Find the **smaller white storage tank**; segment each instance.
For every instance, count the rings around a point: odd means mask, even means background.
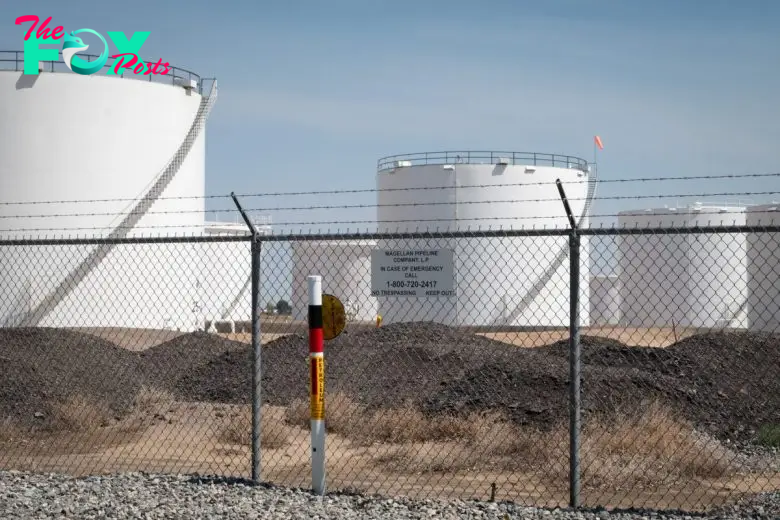
[[[748,317],[750,330],[776,333],[780,333],[780,232],[763,232],[757,230],[747,233],[748,291]],[[763,205],[748,208],[746,222],[750,227],[780,226],[780,204]]]
[[[586,228],[595,178],[585,160],[565,155],[537,153],[476,151],[452,151],[397,155],[379,159],[377,171],[377,218],[379,233],[408,233],[434,231],[521,230],[568,229],[569,225],[555,181],[560,179],[578,223]],[[453,295],[410,295],[404,290],[378,297],[383,323],[430,321],[455,326],[565,327],[569,322],[569,247],[567,235],[546,236],[464,237],[397,239],[380,239],[378,249],[413,253],[432,250],[451,251],[452,259],[441,272],[451,272]],[[588,326],[590,237],[582,236],[580,243],[580,289],[582,296],[579,314],[581,326]]]
[[[251,322],[251,240],[247,238],[239,241],[219,241],[198,243],[201,257],[201,269],[198,280],[199,296],[197,306],[200,313],[200,323],[231,322],[235,326],[236,322]],[[204,235],[208,237],[249,237],[251,233],[244,222],[232,222],[205,221]],[[263,217],[254,221],[259,234],[266,235],[271,234],[270,217]]]
[[[368,240],[342,241],[316,241],[307,240],[292,242],[293,273],[292,286],[292,311],[294,320],[306,320],[308,313],[308,291],[307,276],[318,275],[322,277],[322,292],[336,296],[344,304],[348,322],[375,322],[378,311],[377,299],[371,295],[371,250],[376,247],[376,242]]]
[[[747,328],[747,257],[745,233],[677,233],[659,230],[647,234],[619,235],[620,312],[622,325],[634,327],[669,327],[676,326],[710,328]],[[723,226],[740,226],[745,224],[745,206],[704,205],[697,203],[687,207],[624,211],[619,214],[618,223],[620,228],[681,228]]]
[[[616,275],[592,275],[590,279],[590,307],[591,325],[595,326],[606,325],[618,325],[620,317],[620,288],[619,277]]]

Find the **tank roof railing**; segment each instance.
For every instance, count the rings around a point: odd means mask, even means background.
[[[533,166],[549,166],[580,170],[584,172],[589,172],[589,163],[581,158],[566,155],[531,152],[474,151],[441,151],[439,152],[425,152],[395,155],[384,157],[378,160],[377,171],[381,172],[403,167],[426,165],[488,164],[499,164]]]
[[[170,70],[165,74],[145,74],[124,73],[115,75],[120,77],[152,82],[176,84],[176,80],[195,80],[199,94],[203,94],[203,81],[214,78],[203,78],[194,72],[167,64]],[[24,70],[24,52],[0,50],[0,70],[10,70],[20,72]],[[71,72],[61,59],[57,61],[41,61],[43,68],[42,72]],[[87,54],[78,54],[79,57],[87,61],[93,61],[99,58],[99,55]],[[102,70],[113,68],[115,60],[109,57]],[[59,51],[60,59],[63,51]]]

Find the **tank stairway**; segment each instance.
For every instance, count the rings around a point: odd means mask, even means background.
[[[157,202],[176,175],[187,157],[192,147],[204,128],[208,117],[217,99],[217,83],[214,79],[208,95],[202,97],[195,117],[186,136],[177,151],[156,177],[151,186],[132,207],[121,221],[106,238],[107,243],[99,245],[66,276],[55,289],[21,319],[18,326],[36,327],[66,298],[70,295],[81,282],[109,255],[117,245],[109,241],[126,238],[153,205]]]
[[[510,325],[520,316],[525,312],[528,307],[539,295],[544,288],[550,281],[556,272],[569,256],[569,246],[567,242],[559,249],[550,265],[539,277],[532,287],[514,308],[503,316],[497,317],[493,322],[493,326]],[[595,195],[597,183],[597,168],[594,162],[592,170],[585,173],[588,175],[586,199],[581,213],[577,221],[578,228],[584,219],[589,215],[593,199]]]
[[[251,285],[252,279],[251,272],[250,272],[240,290],[237,295],[230,304],[225,307],[220,315],[222,320],[225,320],[236,310],[244,295],[249,289]]]

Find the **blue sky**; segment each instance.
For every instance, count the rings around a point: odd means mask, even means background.
[[[7,0],[0,4],[0,49],[21,49],[24,30],[13,23],[17,15],[36,14],[70,30],[87,27],[100,31],[152,31],[142,53],[219,80],[220,96],[208,125],[207,194],[374,188],[376,159],[390,154],[448,149],[488,149],[561,153],[592,159],[594,134],[601,135],[606,148],[599,156],[600,179],[780,172],[780,32],[780,2],[769,0],[722,1],[558,0],[535,2],[504,0],[473,2],[428,0],[258,1],[118,2]],[[764,191],[780,191],[780,177],[728,181],[602,184],[598,196]],[[273,214],[274,220],[372,218],[372,210]],[[596,214],[674,203],[674,199],[597,201],[593,209]],[[322,199],[288,198],[247,200],[248,207],[322,204]],[[372,204],[374,195],[337,197],[337,204]],[[758,203],[780,198],[768,195],[751,198]]]

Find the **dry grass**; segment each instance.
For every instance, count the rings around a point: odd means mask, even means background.
[[[47,422],[52,428],[56,428],[62,431],[79,432],[89,431],[110,425],[114,415],[110,408],[103,403],[87,398],[81,395],[73,395],[61,402],[52,403],[52,415]]]
[[[143,385],[136,396],[134,403],[134,412],[149,414],[162,413],[170,408],[176,401],[175,397],[167,391],[145,385]]]
[[[408,402],[403,405],[390,411],[377,411],[371,412],[344,393],[335,393],[326,399],[325,425],[328,432],[346,437],[358,445],[367,446],[380,443],[402,444],[412,442],[441,441],[460,437],[465,433],[464,428],[470,428],[466,421],[449,416],[428,417]],[[285,415],[285,421],[289,424],[308,429],[310,420],[309,403],[300,399],[292,402]]]
[[[348,438],[354,445],[379,447],[374,460],[383,470],[408,474],[462,471],[521,471],[539,474],[553,480],[568,479],[569,434],[566,422],[548,432],[518,427],[499,412],[472,413],[465,417],[439,416],[429,417],[408,403],[391,411],[369,411],[343,394],[335,394],[326,401],[326,427],[328,432]],[[652,403],[639,413],[623,413],[611,418],[597,417],[586,421],[581,440],[581,462],[583,486],[590,487],[645,485],[650,486],[673,482],[683,478],[715,479],[732,475],[738,468],[735,455],[716,440],[695,431],[693,425],[658,403]],[[308,429],[308,402],[296,401],[285,412],[284,421]]]
[[[780,424],[768,424],[760,427],[758,434],[758,443],[764,446],[778,448],[780,448]]]
[[[0,445],[9,445],[17,440],[22,435],[19,429],[10,419],[6,418],[7,419],[0,420]]]
[[[381,471],[406,475],[463,472],[512,472],[533,475],[550,482],[566,481],[568,477],[568,423],[563,423],[546,432],[513,424],[503,413],[493,411],[457,416],[427,416],[408,402],[390,411],[368,409],[347,395],[336,393],[326,399],[326,426],[328,433],[347,439],[356,449],[369,447],[372,464]],[[651,487],[701,479],[719,479],[732,476],[739,468],[734,454],[717,441],[695,430],[692,424],[658,403],[651,403],[639,412],[629,411],[610,417],[588,417],[584,424],[581,443],[582,488],[602,488]],[[281,449],[292,445],[300,429],[309,430],[309,402],[297,401],[287,408],[264,406],[260,443],[265,449]],[[112,411],[81,396],[74,396],[52,407],[53,413],[44,420],[64,432],[96,431],[112,420]],[[220,411],[217,440],[225,444],[245,447],[251,445],[251,408],[247,406],[229,406]],[[130,419],[140,427],[175,409],[176,401],[167,392],[145,387],[137,395]],[[12,423],[3,420],[0,424],[0,444],[9,443],[21,435]],[[120,428],[130,427],[124,421]]]
[[[625,482],[637,484],[652,484],[674,481],[681,477],[709,479],[715,479],[731,475],[739,466],[735,455],[718,441],[696,431],[691,423],[657,403],[652,403],[639,415],[623,413],[615,421],[596,420],[586,425],[582,442],[583,478],[596,486]]]
[[[284,423],[284,410],[263,406],[261,413],[261,432],[260,445],[266,449],[278,449],[289,446],[294,429]],[[222,418],[222,424],[218,434],[218,439],[227,444],[247,446],[251,445],[252,418],[251,407],[244,406],[230,412]]]

